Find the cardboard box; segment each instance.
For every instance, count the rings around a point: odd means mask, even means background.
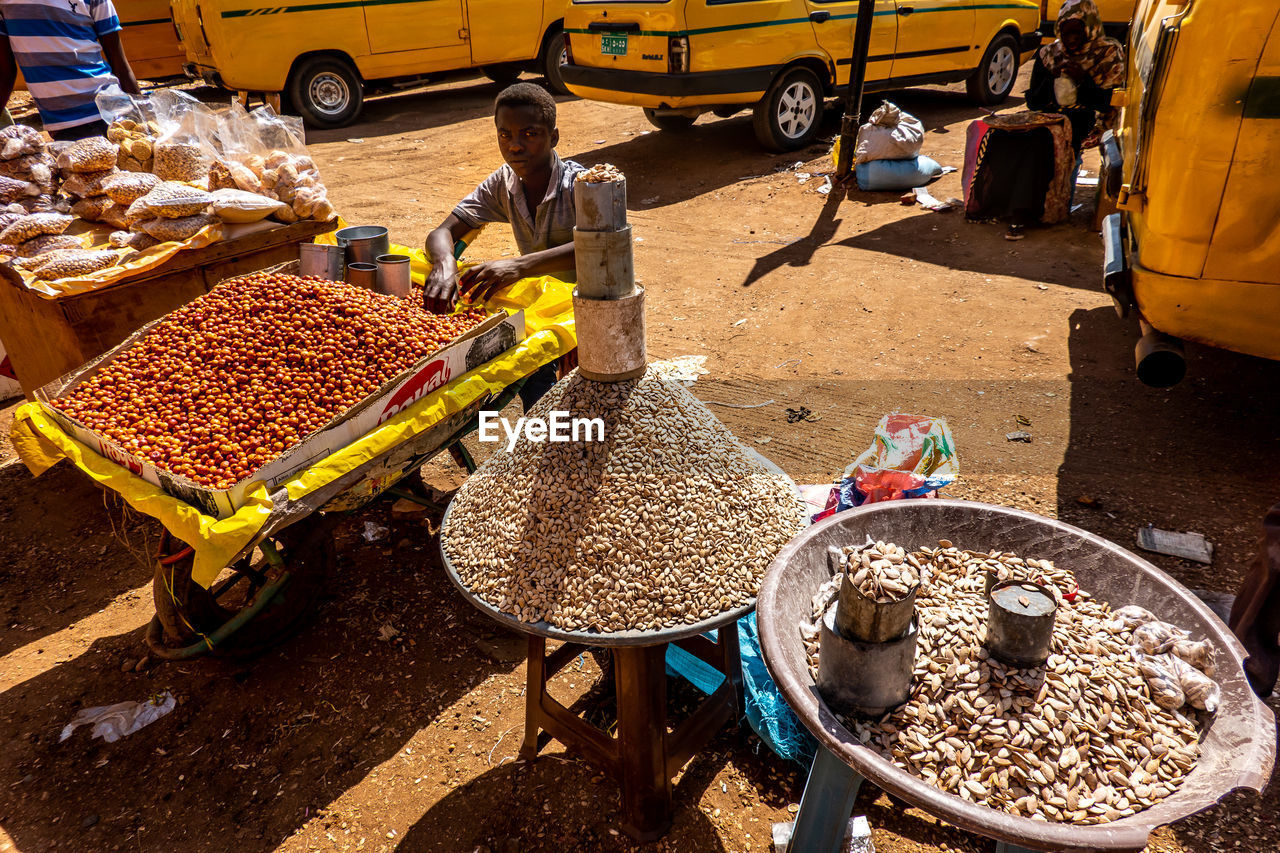
[[[175,497],[216,518],[227,518],[244,504],[249,490],[262,482],[272,494],[284,483],[301,471],[351,443],[449,381],[498,356],[523,341],[526,335],[523,310],[512,315],[495,315],[444,348],[423,358],[333,421],[229,489],[216,490],[161,469],[127,451],[52,406],[53,402],[93,375],[146,334],[159,320],[153,321],[98,358],[39,389],[35,395],[43,410],[67,432],[85,445]]]

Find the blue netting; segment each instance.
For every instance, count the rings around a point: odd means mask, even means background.
[[[807,768],[812,760],[817,746],[816,742],[791,711],[768,672],[762,657],[755,614],[753,613],[738,622],[745,700],[745,714],[750,725],[764,742],[779,756],[794,761]],[[723,683],[724,676],[705,662],[672,644],[668,648],[666,662],[668,673],[682,676],[704,693],[710,694]]]

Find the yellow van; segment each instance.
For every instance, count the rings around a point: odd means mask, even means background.
[[[138,78],[153,80],[182,75],[185,54],[177,39],[168,0],[116,0],[115,5],[122,27],[122,43],[132,69]]]
[[[756,135],[765,148],[788,151],[808,144],[819,130],[823,101],[848,85],[857,0],[573,0],[564,18],[570,57],[561,73],[570,91],[585,98],[642,107],[651,123],[664,130],[685,130],[704,111],[727,116],[752,105]],[[1040,3],[1036,0],[876,0],[866,78],[868,91],[965,80],[972,99],[987,106],[1002,102],[1012,89],[1022,57],[1039,45]]]
[[[533,68],[545,74],[553,87],[563,91],[559,70],[564,58],[563,14],[568,0],[292,0],[284,5],[253,0],[172,0],[174,20],[187,57],[187,76],[241,92],[285,93],[295,110],[312,126],[330,128],[348,125],[359,115],[365,91],[378,92],[429,81],[453,72],[476,68],[498,83],[512,82],[521,70]]]
[[[1280,146],[1280,5],[1273,0],[1238,0],[1229,5],[1211,0],[1141,0],[1134,17],[1126,90],[1116,93],[1124,106],[1118,131],[1104,138],[1103,188],[1120,212],[1104,219],[1105,284],[1122,314],[1136,312],[1145,336],[1138,346],[1139,377],[1152,384],[1167,385],[1179,380],[1186,367],[1173,336],[1271,359],[1280,359],[1280,195],[1269,191]]]

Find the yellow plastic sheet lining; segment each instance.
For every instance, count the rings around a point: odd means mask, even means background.
[[[495,393],[576,347],[572,305],[572,285],[548,276],[521,280],[496,294],[483,306],[490,309],[525,310],[527,339],[499,357],[455,379],[381,425],[357,441],[304,470],[284,485],[290,500],[295,501],[430,428],[488,394]],[[175,537],[191,545],[196,553],[192,579],[207,588],[234,556],[253,541],[274,508],[264,485],[251,489],[245,505],[229,518],[219,519],[204,514],[102,456],[63,432],[34,402],[17,409],[11,431],[11,438],[20,457],[36,477],[65,457],[101,485],[120,494],[131,507],[160,521]],[[426,264],[420,252],[413,265]],[[409,255],[411,251],[396,246],[395,251]]]

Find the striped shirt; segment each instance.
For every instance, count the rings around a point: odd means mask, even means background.
[[[0,0],[0,34],[8,37],[15,58],[39,111],[46,130],[52,131],[90,123],[100,118],[94,99],[99,90],[117,81],[105,59],[99,40],[100,36],[122,30],[112,0]]]

